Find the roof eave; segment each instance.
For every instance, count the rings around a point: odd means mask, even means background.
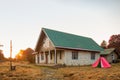
[[[55,46],[57,48],[67,49],[76,50],[86,51],[93,52],[99,52],[100,54],[100,51],[96,50],[92,50],[79,48],[75,48],[67,47]]]
[[[102,56],[106,56],[110,54],[108,54],[99,54]]]
[[[42,33],[42,28],[41,31],[39,34],[39,36],[36,44],[34,50],[37,51],[38,46],[40,38]]]

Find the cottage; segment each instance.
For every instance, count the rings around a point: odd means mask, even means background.
[[[38,39],[38,41],[35,48],[35,60],[36,64],[57,64],[74,65],[87,65],[91,64],[96,60],[98,59],[100,55],[100,51],[103,50],[93,39],[86,37],[76,35],[67,33],[54,30],[43,28],[42,29],[40,35]]]
[[[103,50],[105,51],[101,51],[100,55],[106,58],[106,59],[109,63],[113,63],[117,61],[118,57],[117,53],[115,52],[115,48],[111,48],[107,49]]]

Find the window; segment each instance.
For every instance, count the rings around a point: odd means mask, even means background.
[[[60,51],[59,55],[60,53],[60,59],[62,59],[62,52]]]
[[[95,53],[91,53],[91,60],[95,60]]]
[[[72,57],[73,61],[74,59],[78,59],[78,52],[77,51],[73,51],[72,53]]]
[[[44,54],[41,54],[41,60],[44,60]]]

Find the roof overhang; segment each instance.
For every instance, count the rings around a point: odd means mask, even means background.
[[[32,53],[33,55],[38,54],[38,52],[34,52]]]
[[[90,52],[95,52],[100,53],[100,51],[95,50],[91,50],[79,48],[75,48],[67,47],[56,46],[56,48],[64,49],[73,50],[83,51]]]

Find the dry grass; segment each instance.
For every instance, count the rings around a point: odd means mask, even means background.
[[[70,67],[62,68],[57,71],[57,75],[54,76],[59,77],[61,75],[63,75],[64,79],[67,80],[120,80],[120,63],[116,63],[118,64],[112,64],[112,67],[110,68],[105,69],[103,68],[93,68],[90,66],[75,67]]]
[[[0,77],[4,80],[8,80],[12,79],[17,78],[20,80],[22,80],[23,77],[24,79],[26,78],[28,79],[26,80],[31,79],[29,80],[34,79],[38,77],[41,76],[41,69],[38,68],[33,65],[30,64],[26,62],[21,62],[17,63],[19,62],[15,62],[12,64],[16,66],[16,70],[12,71],[10,71],[10,66],[9,68],[10,63],[8,62],[3,62],[5,63],[0,63],[0,74],[1,76]]]
[[[17,66],[15,71],[10,71],[9,68],[9,62],[3,62],[5,63],[0,63],[0,80],[120,80],[120,63],[114,64],[113,63],[111,68],[103,69],[105,68],[93,68],[90,66],[73,67],[67,67],[56,69],[54,69],[46,67],[42,67],[36,66],[32,64],[30,64],[26,62],[14,62],[14,66],[15,65]]]

